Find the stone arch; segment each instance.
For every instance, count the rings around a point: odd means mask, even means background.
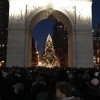
[[[57,19],[61,21],[65,26],[66,27],[69,34],[68,35],[68,66],[71,67],[71,66],[73,67],[77,66],[78,67],[93,67],[93,44],[91,31],[92,29],[91,24],[92,20],[91,13],[91,0],[68,0],[70,3],[70,5],[68,5],[64,6],[63,4],[56,7],[56,2],[55,5],[47,5],[49,4],[44,5],[40,4],[39,6],[36,6],[34,3],[29,12],[25,13],[25,9],[23,10],[22,8],[26,8],[26,4],[23,3],[17,7],[15,2],[19,0],[8,0],[11,1],[10,6],[9,20],[8,37],[7,57],[6,67],[7,66],[26,66],[24,67],[30,66],[31,62],[30,60],[31,54],[30,50],[31,46],[30,42],[32,37],[32,33],[31,33],[33,28],[39,21],[47,18],[51,15],[52,15]],[[16,6],[16,8],[19,8],[16,10],[12,8]],[[15,3],[13,6],[12,3],[12,2]],[[89,7],[87,12],[87,7]],[[58,1],[62,2],[60,0]],[[67,5],[67,0],[66,3]],[[27,1],[29,0],[25,0]],[[18,9],[18,13],[17,11]]]
[[[66,16],[63,12],[56,10],[48,11],[48,9],[44,9],[46,10],[43,10],[39,12],[34,15],[34,11],[30,14],[29,15],[28,17],[27,15],[26,24],[27,22],[26,27],[28,33],[26,33],[31,35],[29,36],[33,36],[30,34],[32,34],[32,30],[37,23],[42,20],[45,19],[49,18],[49,16],[53,16],[53,18],[58,20],[64,24],[67,30],[68,34],[72,34],[74,30],[74,21],[70,19],[72,18],[70,16],[68,12],[67,15],[69,16]],[[69,61],[72,60],[71,57],[73,53],[72,52],[72,47],[69,46],[72,45],[72,38],[69,38],[73,35],[68,35],[68,50],[69,48],[68,52],[68,62],[71,63]],[[30,47],[29,45],[29,50],[33,50],[31,48],[32,43],[31,45],[31,40],[29,43]],[[29,58],[30,59],[32,57],[29,57]],[[31,54],[29,54],[30,56],[31,56]],[[29,38],[28,40],[30,40]]]
[[[36,24],[37,23],[42,20],[45,19],[47,19],[50,15],[54,16],[54,18],[62,22],[68,30],[67,29],[68,33],[72,33],[74,29],[74,20],[70,18],[72,17],[69,17],[72,15],[66,12],[62,9],[63,10],[54,9],[48,8],[50,9],[43,9],[43,7],[39,7],[37,10],[32,12],[27,16],[26,21],[27,25],[26,26],[27,30],[32,31],[33,28]]]

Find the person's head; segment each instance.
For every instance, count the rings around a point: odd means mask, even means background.
[[[57,83],[55,89],[56,87],[56,96],[59,100],[65,98],[73,96],[73,89],[74,89],[69,83],[65,82],[59,82]]]

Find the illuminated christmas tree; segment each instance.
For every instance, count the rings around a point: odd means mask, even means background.
[[[55,51],[53,45],[52,39],[50,35],[48,35],[45,47],[43,57],[42,65],[46,67],[55,68],[53,67],[58,66],[59,68],[60,64],[55,54]]]

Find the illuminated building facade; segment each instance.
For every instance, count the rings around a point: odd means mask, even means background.
[[[26,67],[31,65],[31,58],[32,38],[32,31],[35,25],[40,21],[44,19],[46,19],[51,15],[53,15],[55,19],[59,20],[61,22],[65,25],[66,28],[68,33],[67,38],[68,36],[68,66],[71,67],[83,67],[85,68],[94,66],[93,59],[93,46],[92,27],[92,0],[9,0],[9,7],[10,5],[9,13],[9,17],[8,36],[8,40],[7,55],[7,59],[6,66],[24,66]]]
[[[7,46],[7,42],[8,32],[7,27],[8,29],[8,21],[9,7],[8,0],[0,0],[0,67],[4,67],[6,64],[6,60]]]
[[[63,25],[60,21],[56,21],[56,22],[54,26],[53,40],[54,47],[57,58],[58,57],[60,64],[61,67],[64,67],[68,65],[68,41],[67,34],[68,34],[66,29],[64,25],[64,23]]]
[[[95,66],[99,66],[100,68],[100,23],[97,27],[96,31],[93,33],[93,42],[94,56],[94,64]]]

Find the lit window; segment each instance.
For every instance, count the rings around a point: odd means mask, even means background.
[[[98,56],[97,61],[97,63],[100,63],[100,58]]]

